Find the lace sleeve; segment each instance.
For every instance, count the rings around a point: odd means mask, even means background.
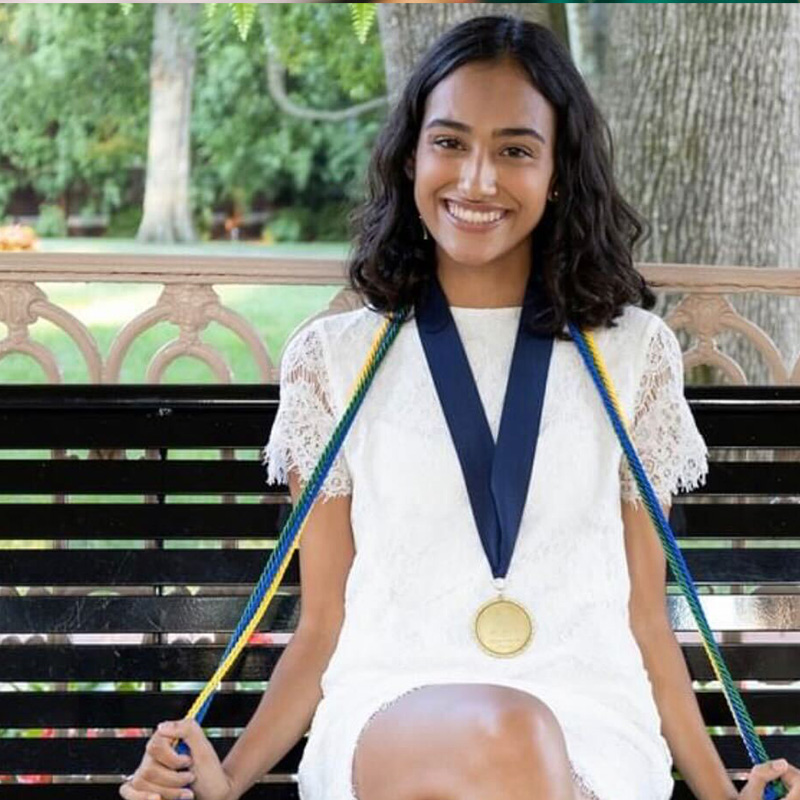
[[[302,483],[307,483],[338,422],[331,399],[321,337],[315,326],[313,322],[295,335],[285,348],[281,365],[279,407],[267,442],[262,450],[262,464],[267,466],[267,483],[287,483],[288,470],[297,467]],[[328,496],[352,494],[352,480],[344,457],[343,443],[320,489],[320,494]]]
[[[649,342],[635,402],[635,415],[631,423],[631,437],[644,469],[661,504],[672,504],[672,497],[680,488],[691,490],[704,483],[708,470],[708,449],[697,427],[684,393],[683,361],[679,342],[671,328],[661,320]],[[641,502],[637,486],[623,451],[620,469],[621,498],[637,506]]]

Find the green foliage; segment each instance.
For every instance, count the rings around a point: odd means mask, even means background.
[[[67,226],[66,217],[63,210],[60,206],[52,204],[41,204],[39,211],[39,218],[35,228],[37,235],[41,237],[63,237],[67,235]]]
[[[348,207],[344,201],[331,201],[312,208],[305,206],[285,206],[278,209],[270,220],[265,229],[275,242],[332,241],[341,241],[347,237],[345,226]]]
[[[268,226],[268,230],[276,242],[296,242],[301,240],[304,228],[308,227],[310,221],[308,218],[309,214],[308,210],[301,207],[284,207],[277,211]]]
[[[0,213],[14,190],[30,187],[48,203],[66,200],[69,213],[106,213],[122,202],[129,187],[132,168],[145,166],[149,83],[148,78],[152,17],[147,10],[125,17],[111,4],[0,4],[0,109]]]
[[[207,3],[203,5],[206,20],[214,25],[219,25],[223,9],[226,4],[230,9],[231,13],[230,17],[238,30],[241,41],[246,41],[255,17],[258,3]],[[376,3],[349,3],[353,29],[359,42],[364,45],[377,13]],[[126,15],[129,13],[133,4],[128,3],[119,4]]]
[[[106,229],[105,236],[112,238],[134,238],[142,218],[142,208],[140,204],[130,206],[126,206],[113,213],[110,217],[108,228]]]
[[[346,237],[344,213],[334,225],[335,209],[361,195],[360,180],[384,112],[378,111],[338,122],[309,121],[288,115],[273,102],[266,83],[266,36],[286,68],[286,90],[291,101],[306,109],[341,109],[385,93],[382,55],[378,36],[369,37],[363,45],[341,47],[343,41],[353,40],[351,12],[345,5],[312,3],[263,6],[259,19],[243,11],[211,10],[211,3],[200,17],[191,127],[191,204],[200,231],[209,231],[212,209],[236,203],[244,212],[253,205],[311,209],[310,216],[286,212],[296,223],[279,222],[273,235],[334,238]],[[0,220],[14,191],[32,188],[47,206],[62,205],[69,214],[96,213],[111,217],[110,235],[133,235],[140,214],[147,149],[152,6],[118,9],[115,4],[0,4],[0,108]],[[39,235],[63,234],[56,212],[46,208]],[[241,25],[249,25],[250,36],[241,37]]]
[[[256,5],[244,3],[229,3],[237,29],[242,40],[246,40],[255,17]]]
[[[338,122],[309,121],[285,114],[272,100],[267,84],[263,37],[250,37],[246,42],[230,36],[223,26],[205,24],[199,47],[192,119],[192,201],[196,217],[207,224],[203,209],[235,203],[245,210],[256,202],[288,208],[268,228],[278,240],[313,239],[321,235],[326,240],[346,237],[346,221],[340,207],[337,229],[331,229],[331,207],[360,197],[360,180],[383,115],[378,111]],[[269,7],[269,36],[286,68],[286,93],[295,104],[312,109],[338,109],[384,93],[382,58],[379,43],[375,40],[357,51],[339,46],[343,38],[352,35],[347,9],[331,4],[282,4]]]
[[[358,41],[362,44],[366,43],[367,36],[377,13],[377,7],[375,3],[349,3],[353,25]]]
[[[297,79],[299,102],[312,108],[335,109],[383,95],[385,91],[383,56],[379,38],[375,36],[364,46],[342,46],[353,39],[352,21],[347,8],[342,5],[319,3],[287,3],[264,6],[268,11],[269,39],[291,76]]]

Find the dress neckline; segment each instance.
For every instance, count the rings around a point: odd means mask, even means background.
[[[499,313],[509,314],[511,312],[519,312],[522,308],[522,306],[495,307],[465,307],[453,306],[449,306],[451,312],[466,314],[474,314],[478,315],[482,314]]]

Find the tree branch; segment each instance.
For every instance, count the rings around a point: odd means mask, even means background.
[[[286,67],[279,60],[276,49],[270,38],[269,13],[269,4],[259,5],[266,48],[266,72],[268,88],[271,97],[275,103],[284,113],[300,119],[312,121],[338,121],[355,117],[378,108],[387,103],[388,98],[384,96],[377,98],[342,109],[332,110],[314,109],[298,105],[289,98],[286,91],[285,82]]]

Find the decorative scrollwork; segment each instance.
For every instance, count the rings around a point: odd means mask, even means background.
[[[771,375],[772,383],[781,384],[790,383],[790,377],[779,350],[765,331],[756,324],[739,314],[727,299],[717,294],[691,294],[684,297],[666,317],[665,322],[675,330],[683,328],[697,337],[697,344],[684,353],[684,364],[686,368],[704,364],[716,366],[735,384],[748,384],[747,376],[739,364],[720,350],[716,342],[717,337],[725,331],[733,331],[741,334],[751,341],[766,362]]]

